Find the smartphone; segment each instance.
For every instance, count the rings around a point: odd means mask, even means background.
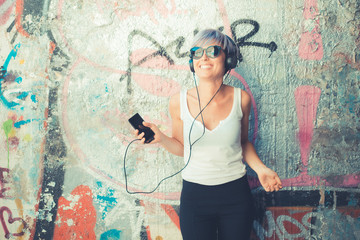
[[[145,136],[145,143],[150,143],[153,139],[154,141],[154,135],[155,135],[153,131],[148,127],[146,127],[143,125],[143,121],[144,121],[141,116],[137,113],[128,120],[133,127],[138,130],[139,130],[139,134],[143,132],[145,133],[144,138]]]

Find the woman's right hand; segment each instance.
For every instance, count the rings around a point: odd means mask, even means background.
[[[149,127],[154,133],[154,140],[151,141],[150,144],[157,143],[161,143],[163,134],[156,125],[151,123],[145,122],[143,122],[143,124],[145,127]],[[135,136],[139,139],[142,144],[145,144],[145,136],[144,138],[145,133],[143,132],[139,134],[139,130],[135,130]]]

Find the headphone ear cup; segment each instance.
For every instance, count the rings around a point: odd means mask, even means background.
[[[191,58],[190,57],[189,64],[189,65],[191,72],[195,72],[193,63],[193,59]]]
[[[236,68],[238,60],[237,60],[236,56],[232,55],[234,56],[230,56],[226,57],[225,63],[225,67],[226,71],[230,70],[234,68]]]
[[[226,71],[228,71],[234,68],[236,68],[238,61],[238,59],[240,63],[242,60],[242,56],[240,52],[239,51],[239,55],[237,59],[236,53],[227,53],[226,59],[225,62],[225,67]],[[228,36],[226,34],[227,39],[236,47],[236,43]]]

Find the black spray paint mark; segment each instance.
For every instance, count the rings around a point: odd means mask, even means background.
[[[269,56],[270,57],[271,56],[273,52],[277,50],[277,46],[275,42],[271,41],[270,43],[263,43],[247,41],[249,39],[255,35],[259,31],[260,27],[259,23],[253,20],[247,19],[241,19],[236,21],[231,24],[231,30],[234,37],[234,40],[237,44],[239,48],[245,46],[250,46],[261,47],[269,49],[271,52]],[[236,27],[242,24],[249,24],[253,26],[253,29],[243,37],[237,38]]]
[[[138,66],[153,58],[158,56],[165,57],[167,61],[168,61],[170,65],[174,65],[175,63],[168,53],[167,49],[169,49],[176,45],[174,53],[177,58],[181,58],[185,57],[189,53],[180,53],[180,49],[181,49],[185,41],[185,37],[180,37],[166,46],[163,46],[152,37],[149,35],[139,30],[134,30],[129,34],[128,39],[129,48],[128,53],[128,68],[125,75],[121,76],[120,81],[123,81],[127,76],[127,91],[130,95],[132,91],[131,88],[131,74],[133,66]],[[132,64],[131,59],[132,51],[131,51],[133,44],[133,39],[136,37],[140,37],[150,42],[155,48],[154,52],[144,57],[137,62]]]
[[[24,1],[23,11],[22,18],[22,25],[25,31],[31,35],[41,35],[46,34],[47,30],[47,23],[48,22],[40,20],[43,18],[47,19],[47,15],[49,7],[50,1],[44,0],[33,0],[29,1]],[[33,20],[30,21],[26,21],[29,17]]]
[[[43,178],[40,197],[38,215],[36,222],[36,228],[34,240],[47,239],[52,239],[54,231],[59,199],[62,195],[63,189],[65,170],[65,163],[64,159],[67,154],[67,150],[61,134],[61,130],[59,122],[57,102],[58,96],[58,87],[50,88],[49,97],[49,111],[48,115],[51,120],[48,125],[46,136],[46,140],[44,158],[44,163]]]
[[[34,240],[49,239],[53,238],[58,207],[58,199],[62,196],[65,172],[65,160],[67,153],[67,149],[63,139],[62,133],[59,121],[58,90],[60,84],[56,81],[53,88],[52,86],[49,90],[48,105],[48,119],[51,119],[47,127],[45,150],[43,162],[44,169],[43,172],[43,178],[40,197],[39,208],[39,215],[36,221],[36,228],[34,238]],[[69,58],[57,45],[51,31],[48,31],[48,38],[56,45],[50,60],[50,68],[53,72],[57,71],[61,72],[69,66]]]
[[[180,53],[180,51],[184,44],[185,38],[182,36],[179,37],[166,46],[163,46],[152,37],[146,33],[139,30],[134,30],[129,34],[128,39],[129,48],[128,51],[128,67],[125,75],[121,76],[120,81],[122,81],[127,77],[127,92],[131,95],[131,75],[133,67],[138,66],[155,57],[161,56],[166,58],[170,65],[174,65],[175,64],[174,60],[170,57],[169,50],[176,45],[174,55],[178,58],[184,58],[189,56],[188,51]],[[277,50],[277,46],[275,42],[271,41],[270,43],[264,43],[247,41],[252,37],[258,32],[260,27],[259,23],[253,20],[249,19],[241,19],[236,21],[231,24],[231,29],[233,37],[235,42],[239,48],[247,46],[266,48],[271,51],[269,57]],[[134,37],[140,37],[150,42],[155,48],[154,52],[146,56],[137,62],[133,64],[130,59],[132,53],[133,41]],[[248,25],[249,24],[253,26],[253,29],[242,37],[237,37],[236,27],[242,24]],[[200,31],[196,28],[193,32],[194,36]],[[243,61],[241,53],[239,57],[239,62]],[[225,27],[219,27],[218,30],[223,31]]]

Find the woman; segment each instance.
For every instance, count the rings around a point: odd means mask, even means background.
[[[183,180],[183,187],[180,202],[180,223],[183,240],[212,240],[249,239],[252,226],[253,212],[253,205],[252,198],[246,175],[246,169],[243,160],[257,173],[260,182],[267,192],[277,191],[282,188],[281,181],[276,173],[264,165],[258,156],[253,145],[248,140],[249,117],[251,105],[249,94],[239,88],[223,84],[223,80],[226,73],[236,66],[236,60],[240,52],[235,43],[227,36],[216,30],[209,29],[199,32],[195,37],[193,46],[190,52],[190,68],[197,76],[199,82],[198,86],[187,91],[183,90],[170,98],[169,109],[172,120],[172,136],[168,136],[161,132],[154,124],[144,122],[144,125],[151,128],[155,134],[154,140],[150,143],[159,143],[168,151],[179,156],[183,156],[186,166],[182,172]],[[136,133],[144,144],[144,134]]]

